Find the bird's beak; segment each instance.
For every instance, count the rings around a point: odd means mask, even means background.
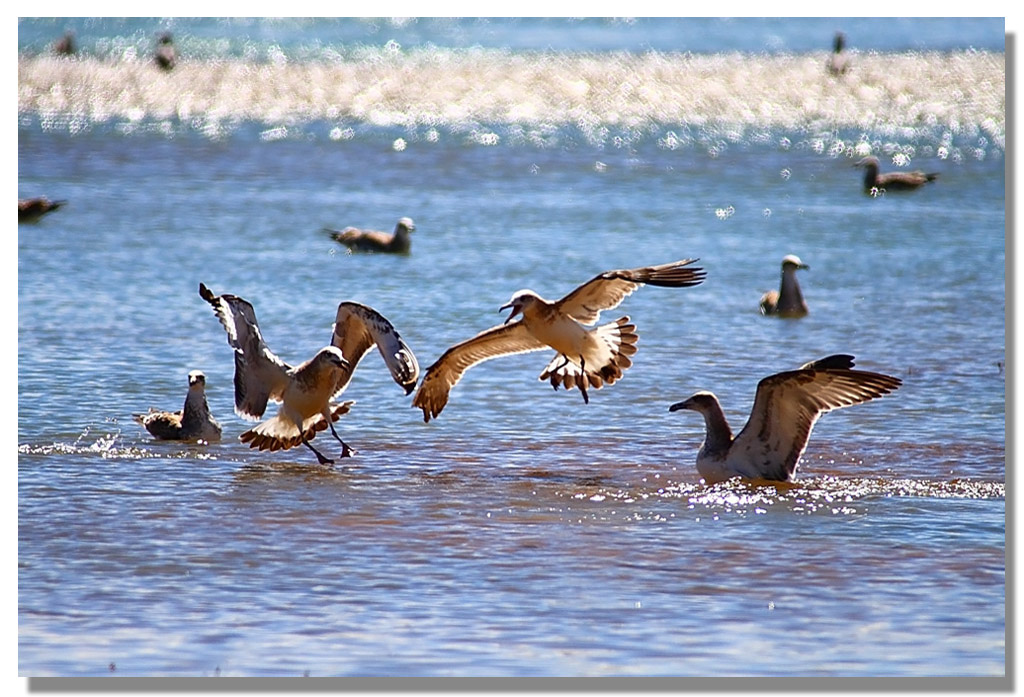
[[[806,270],[809,270],[810,268],[808,264],[801,264],[798,268]]]
[[[690,400],[684,400],[684,401],[673,404],[669,407],[669,412],[674,412],[680,410],[689,408]]]
[[[499,308],[498,313],[502,312],[507,309],[512,309],[512,311],[503,324],[508,324],[519,313],[521,308],[514,303],[509,303]]]

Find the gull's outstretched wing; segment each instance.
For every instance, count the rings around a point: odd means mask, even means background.
[[[806,447],[812,428],[820,416],[827,411],[866,402],[892,392],[902,384],[898,378],[866,371],[853,370],[853,355],[834,355],[804,365],[798,370],[782,372],[765,378],[759,382],[750,418],[731,446],[728,457],[757,462],[765,479],[784,480],[791,476]]]
[[[428,368],[413,401],[412,406],[422,408],[425,423],[440,414],[447,402],[449,391],[461,378],[464,372],[478,363],[501,356],[535,351],[549,348],[530,333],[520,320],[509,324],[500,325],[484,331],[469,339],[451,347],[432,365]]]
[[[372,308],[355,302],[341,302],[338,307],[331,343],[341,350],[349,365],[337,383],[334,396],[341,392],[347,385],[358,363],[375,344],[378,348],[395,382],[402,387],[407,395],[414,390],[419,376],[419,367],[415,356],[389,320]]]
[[[241,416],[251,419],[259,419],[264,413],[268,400],[281,401],[283,393],[288,384],[290,367],[279,358],[267,347],[260,332],[253,307],[248,301],[230,294],[216,295],[200,282],[199,295],[211,305],[226,331],[229,345],[234,349],[235,369],[234,381],[235,391],[235,410]]]
[[[601,311],[615,308],[629,295],[643,284],[667,287],[687,287],[700,284],[705,278],[705,272],[700,267],[688,267],[698,259],[687,259],[655,266],[606,271],[580,286],[556,303],[558,309],[583,324],[591,324],[597,321]]]

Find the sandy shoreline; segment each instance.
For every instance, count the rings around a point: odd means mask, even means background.
[[[827,127],[836,128],[974,128],[999,141],[1005,138],[1005,54],[985,52],[878,54],[856,55],[852,72],[839,80],[828,76],[823,67],[826,54],[782,56],[658,54],[516,54],[482,51],[442,51],[376,56],[348,61],[270,65],[238,61],[182,61],[173,72],[163,73],[148,62],[19,57],[18,113],[77,115],[93,121],[152,118],[256,120],[275,124],[317,119],[353,119],[381,125],[439,125],[469,122],[641,126],[652,123],[700,125],[720,123],[785,128]]]

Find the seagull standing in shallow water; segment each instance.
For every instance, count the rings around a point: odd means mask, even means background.
[[[340,231],[324,227],[324,232],[328,233],[334,240],[342,244],[352,251],[408,254],[411,250],[411,239],[410,234],[415,228],[413,220],[407,217],[402,217],[397,223],[393,234],[374,230],[363,230],[353,227],[348,227]]]
[[[350,410],[353,401],[336,404],[331,401],[345,390],[359,361],[374,345],[378,347],[393,378],[408,394],[414,389],[420,371],[414,355],[388,320],[371,308],[354,302],[343,302],[338,306],[331,344],[320,349],[312,358],[293,368],[272,353],[263,340],[252,304],[235,295],[215,295],[201,282],[199,295],[211,305],[227,332],[228,342],[235,352],[235,410],[240,416],[250,419],[261,419],[269,401],[282,402],[278,414],[240,435],[240,441],[258,449],[274,451],[304,445],[315,453],[320,464],[333,464],[309,442],[320,431],[330,428],[332,434],[342,445],[342,458],[354,452],[338,435],[332,423]]]
[[[411,406],[422,408],[425,423],[439,415],[447,403],[449,392],[468,369],[480,362],[501,356],[553,348],[557,353],[540,375],[539,380],[549,380],[555,389],[578,387],[586,404],[589,400],[586,387],[600,388],[604,384],[613,384],[632,363],[630,356],[636,353],[636,327],[623,317],[611,323],[589,329],[585,325],[595,324],[601,311],[616,308],[623,299],[644,284],[666,287],[687,287],[697,285],[705,279],[703,269],[688,267],[697,259],[688,259],[657,266],[607,271],[580,286],[558,301],[545,300],[531,290],[520,290],[499,310],[512,309],[505,322],[451,347],[427,370]],[[521,319],[512,321],[520,313]]]
[[[820,416],[827,411],[869,401],[894,391],[902,384],[901,379],[867,371],[853,370],[853,356],[839,354],[808,363],[797,370],[777,373],[759,381],[751,414],[746,425],[734,439],[717,397],[710,392],[703,391],[669,407],[670,412],[685,409],[699,412],[705,417],[706,437],[697,455],[696,468],[708,485],[734,477],[790,482],[805,449],[813,427]]]
[[[144,427],[151,435],[160,440],[177,440],[188,441],[199,440],[207,442],[219,441],[221,437],[221,425],[211,416],[205,393],[205,374],[197,370],[188,374],[189,389],[182,410],[177,412],[160,411],[150,408],[148,414],[133,414],[133,419]]]
[[[936,179],[939,175],[935,173],[926,173],[922,171],[896,172],[881,174],[879,170],[879,159],[874,156],[866,156],[852,166],[865,168],[863,187],[865,192],[875,197],[884,191],[895,190],[912,190]]]
[[[808,309],[795,274],[798,269],[809,269],[796,255],[787,255],[782,259],[780,291],[768,291],[761,296],[760,307],[762,315],[774,315],[787,318],[793,318],[802,317],[808,314]]]

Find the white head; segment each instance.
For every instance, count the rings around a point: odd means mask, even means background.
[[[708,391],[699,391],[684,401],[673,404],[669,407],[669,411],[672,412],[685,409],[695,411],[704,414],[719,405],[717,397],[712,393]]]
[[[339,369],[346,368],[349,366],[349,362],[344,357],[340,349],[332,345],[323,347],[317,354],[314,360],[323,365]]]
[[[201,371],[196,370],[189,372],[188,377],[189,386],[190,390],[194,390],[203,391],[205,387],[205,374]]]
[[[782,269],[784,273],[787,269],[809,269],[808,265],[803,263],[800,258],[795,255],[790,254],[785,256],[782,261]]]
[[[408,217],[401,217],[397,223],[396,228],[396,232],[398,229],[405,228],[409,232],[415,230],[415,226],[413,220]]]
[[[541,299],[535,292],[525,289],[515,292],[509,302],[499,308],[499,312],[511,308],[511,314],[505,319],[505,324],[509,323],[516,315],[521,313],[534,303]]]

